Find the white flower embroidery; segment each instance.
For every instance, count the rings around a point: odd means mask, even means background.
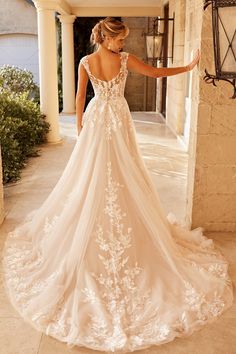
[[[126,62],[127,64],[128,54],[130,53],[122,52],[121,55],[121,68],[119,73],[116,77],[109,81],[104,81],[97,78],[91,74],[88,62],[87,56],[84,56],[81,61],[85,68],[91,81],[95,94],[87,107],[83,117],[84,124],[89,124],[90,127],[95,127],[95,124],[104,124],[105,130],[105,137],[108,141],[112,139],[112,132],[115,132],[123,126],[123,121],[126,117],[127,112],[124,108],[124,91],[126,79],[128,72]],[[90,108],[91,104],[95,99],[95,111],[89,111],[89,115],[86,114]],[[102,114],[98,114],[99,107],[101,104],[103,105]],[[129,129],[132,129],[131,122],[128,122]],[[96,106],[96,100],[99,103]]]
[[[129,256],[125,254],[126,249],[131,248],[131,237],[132,229],[129,225],[125,230],[124,223],[126,212],[122,211],[118,199],[118,190],[124,186],[112,179],[112,171],[110,160],[107,164],[107,186],[105,190],[105,200],[104,213],[107,217],[109,227],[106,231],[98,222],[95,232],[95,240],[99,245],[100,250],[105,254],[99,254],[98,256],[104,266],[106,272],[97,274],[93,272],[92,275],[103,289],[101,296],[101,301],[111,314],[111,320],[116,331],[119,334],[113,344],[117,349],[117,341],[123,343],[123,327],[127,312],[133,327],[138,321],[142,316],[142,312],[146,305],[150,303],[150,296],[151,288],[141,297],[138,291],[138,283],[136,278],[142,272],[142,268],[138,266],[137,261],[132,265],[129,264]],[[108,327],[106,328],[102,318],[91,316],[90,329],[94,332],[97,327],[96,323],[100,321],[106,329],[105,333],[107,337]],[[93,297],[87,289],[83,289],[85,297],[85,301],[93,301]],[[100,334],[96,339],[102,338]],[[125,326],[129,326],[128,322]]]
[[[224,307],[224,302],[221,296],[215,291],[213,297],[210,298],[212,299],[207,299],[205,294],[201,292],[199,292],[194,288],[190,282],[185,281],[185,288],[186,286],[185,295],[185,302],[187,306],[188,309],[194,312],[196,312],[197,318],[202,320],[205,321],[209,319],[214,316],[219,316],[219,315],[222,311]]]

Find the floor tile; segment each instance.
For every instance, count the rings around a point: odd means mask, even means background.
[[[19,318],[15,318],[11,317],[12,318],[0,318],[0,354],[38,354],[38,350],[42,334],[36,330]]]

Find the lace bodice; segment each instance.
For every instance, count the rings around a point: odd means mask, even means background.
[[[81,58],[81,62],[84,66],[91,81],[94,91],[96,97],[107,100],[122,97],[124,96],[124,92],[126,80],[128,72],[127,65],[127,61],[129,53],[125,52],[120,53],[121,64],[119,73],[112,79],[108,81],[102,80],[95,77],[91,72],[89,66],[88,59],[87,55]]]

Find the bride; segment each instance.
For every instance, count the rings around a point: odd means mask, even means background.
[[[22,317],[36,329],[72,346],[82,346],[104,352],[129,352],[172,341],[176,337],[188,336],[203,326],[216,320],[233,303],[233,285],[228,273],[228,263],[212,241],[203,235],[202,227],[191,230],[178,222],[172,213],[165,215],[154,183],[141,155],[131,114],[124,93],[128,70],[156,78],[183,73],[193,69],[199,60],[199,51],[188,66],[173,68],[155,68],[144,63],[135,56],[122,50],[129,31],[125,23],[109,17],[96,24],[90,36],[98,48],[95,52],[82,58],[79,65],[78,91],[76,98],[76,109],[78,136],[74,149],[64,170],[56,185],[39,209],[32,211],[8,236],[4,246],[3,257],[5,287],[12,304]],[[95,94],[83,114],[88,79],[92,83]]]

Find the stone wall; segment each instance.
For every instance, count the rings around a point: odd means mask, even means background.
[[[168,77],[167,96],[167,125],[184,141],[189,154],[186,209],[186,224],[192,228],[203,226],[206,231],[236,231],[236,225],[236,141],[236,101],[229,98],[232,94],[232,87],[227,83],[220,81],[216,87],[205,83],[203,79],[205,67],[211,73],[215,74],[212,34],[211,5],[204,12],[202,0],[191,1],[175,0],[169,0],[169,17],[175,12],[175,32],[174,63],[169,62],[169,66],[179,66],[186,65],[191,59],[196,49],[201,48],[201,60],[198,67],[189,73]],[[160,83],[156,101],[160,103]]]
[[[204,226],[208,231],[236,231],[236,124],[236,101],[229,98],[232,94],[232,86],[226,82],[221,82],[215,87],[204,82],[203,78],[205,67],[211,74],[215,72],[214,67],[212,33],[211,18],[211,6],[209,6],[206,11],[202,13],[203,17],[201,36],[201,57],[200,68],[201,72],[199,84],[199,104],[197,108],[197,112],[192,118],[192,122],[190,134],[191,150],[189,172],[189,180],[188,191],[189,199],[188,218],[192,220],[192,227],[200,225]],[[192,204],[192,210],[189,209]]]

